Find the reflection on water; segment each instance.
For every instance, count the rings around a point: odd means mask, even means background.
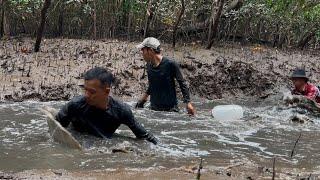
[[[250,161],[258,164],[275,156],[278,160],[278,165],[282,165],[287,167],[304,168],[312,170],[320,166],[320,157],[319,150],[320,146],[319,119],[312,117],[315,123],[303,124],[295,124],[289,121],[290,116],[295,113],[293,109],[282,110],[270,104],[266,104],[258,106],[248,103],[244,106],[245,116],[242,120],[232,121],[228,120],[222,121],[216,121],[211,117],[210,112],[215,103],[211,102],[200,102],[196,103],[198,111],[196,117],[189,117],[184,112],[178,113],[170,113],[156,112],[146,109],[134,110],[136,118],[141,122],[160,139],[161,144],[156,146],[144,141],[134,140],[134,136],[127,127],[121,127],[116,136],[110,140],[105,140],[86,135],[74,134],[86,149],[82,152],[66,148],[52,141],[47,132],[48,130],[45,118],[38,108],[48,105],[58,108],[65,102],[51,102],[47,103],[33,102],[0,104],[0,170],[9,171],[19,171],[29,169],[98,169],[124,167],[140,168],[165,166],[169,168],[178,167],[195,162],[201,157],[205,159],[206,166],[221,166],[235,162]],[[302,136],[297,147],[295,156],[291,159],[290,154],[295,141],[302,131]],[[114,148],[127,148],[130,153],[111,153]]]

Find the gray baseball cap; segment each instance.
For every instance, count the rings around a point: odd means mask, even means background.
[[[136,48],[141,49],[145,47],[148,47],[153,49],[157,49],[160,48],[160,41],[157,39],[153,37],[147,37],[149,38],[145,38],[143,42],[140,44],[136,46],[138,47]]]

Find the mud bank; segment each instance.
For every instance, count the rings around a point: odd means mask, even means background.
[[[271,179],[273,175],[273,169],[268,167],[256,166],[256,167],[251,164],[240,164],[238,165],[220,168],[214,168],[217,170],[210,170],[205,168],[201,169],[199,174],[197,165],[185,166],[171,169],[161,168],[133,169],[107,169],[103,170],[81,171],[53,170],[31,170],[15,173],[4,173],[0,172],[0,179],[7,179],[11,180],[28,179],[32,180],[45,179],[93,179],[91,180],[100,179],[119,179],[124,180],[135,179],[139,180],[150,179],[179,179],[177,180],[196,179],[199,175],[200,179],[209,180],[215,179],[218,180],[226,180],[224,179],[234,180],[247,179],[245,180],[262,179]],[[286,168],[277,169],[275,169],[275,178],[280,179],[297,179],[301,180],[306,179],[318,179],[320,174],[310,173],[289,172]]]
[[[138,97],[146,88],[146,73],[144,69],[145,64],[141,57],[140,53],[135,47],[136,43],[113,40],[99,41],[64,39],[44,39],[40,53],[32,53],[33,39],[13,39],[0,42],[0,61],[1,101],[9,101],[38,100],[42,101],[61,100],[67,100],[82,92],[78,86],[82,81],[82,73],[95,66],[100,66],[108,68],[113,72],[117,80],[113,92],[117,96],[132,99]],[[188,82],[193,95],[210,99],[232,97],[254,96],[264,98],[279,91],[280,87],[288,87],[290,83],[288,76],[295,67],[304,66],[310,72],[312,82],[318,82],[320,75],[319,52],[281,51],[271,48],[256,46],[221,45],[210,50],[206,50],[196,45],[178,47],[174,52],[169,45],[164,45],[164,54],[178,61]]]

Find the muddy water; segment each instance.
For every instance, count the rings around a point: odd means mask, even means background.
[[[133,111],[137,118],[147,129],[152,131],[160,140],[161,144],[156,146],[143,141],[138,141],[129,137],[134,137],[128,128],[122,127],[117,131],[117,135],[111,140],[105,140],[73,132],[86,149],[82,152],[66,148],[52,141],[49,135],[45,117],[37,108],[49,105],[58,108],[66,102],[49,102],[45,103],[31,102],[0,104],[0,170],[7,171],[20,171],[28,169],[65,169],[69,170],[119,168],[125,167],[134,168],[161,167],[172,168],[196,164],[200,157],[204,158],[205,167],[210,168],[221,167],[244,162],[251,162],[258,165],[270,165],[272,157],[277,157],[277,165],[292,168],[312,170],[320,169],[320,122],[318,118],[310,116],[315,123],[296,124],[289,121],[289,117],[295,113],[297,109],[282,109],[267,102],[258,103],[248,102],[242,103],[245,110],[245,117],[241,120],[235,120],[215,121],[210,114],[212,107],[222,102],[200,101],[195,103],[198,110],[196,117],[188,117],[184,112],[178,113],[164,113],[156,112],[146,109]],[[302,135],[293,158],[289,158],[295,141],[301,131]],[[112,149],[120,148],[126,148],[130,153],[112,153]]]

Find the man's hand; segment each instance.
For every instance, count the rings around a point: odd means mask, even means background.
[[[144,108],[144,105],[147,101],[149,96],[148,94],[144,94],[142,98],[136,103],[135,108]]]
[[[159,142],[157,138],[153,137],[153,138],[147,140],[150,142],[154,144],[155,145],[157,145]]]
[[[155,145],[156,145],[160,142],[159,141],[155,136],[152,135],[154,134],[148,133],[147,133],[145,138],[144,136],[144,139],[154,144]]]
[[[145,101],[140,100],[136,103],[135,108],[144,108]]]
[[[195,115],[195,109],[191,103],[190,102],[188,103],[186,108],[189,115]]]

